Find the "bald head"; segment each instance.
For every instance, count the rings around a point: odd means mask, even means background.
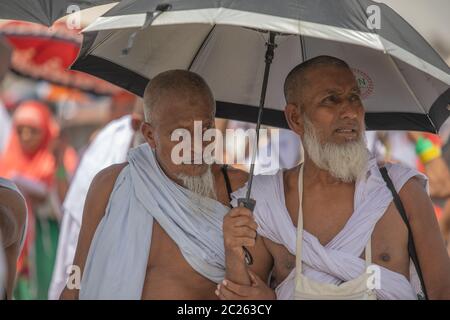
[[[344,68],[351,70],[346,62],[340,59],[330,56],[319,56],[314,58],[307,60],[300,64],[290,71],[285,81],[284,86],[284,91],[286,102],[294,104],[302,100],[301,96],[303,90],[309,83],[307,77],[308,72],[316,68],[326,66],[330,66]]]
[[[195,138],[198,126],[200,124],[202,132],[214,127],[215,103],[211,90],[203,79],[193,72],[181,70],[170,70],[162,73],[153,78],[146,88],[144,95],[144,107],[145,121],[142,125],[141,130],[143,136],[146,141],[155,152],[156,157],[163,170],[171,179],[179,180],[180,175],[184,174],[188,176],[199,176],[205,173],[209,167],[206,163],[196,164],[180,164],[175,158],[192,155],[196,147],[192,144]],[[180,150],[180,146],[189,145],[186,150]]]
[[[146,121],[150,123],[156,119],[160,111],[160,108],[167,100],[177,98],[189,99],[198,98],[205,99],[211,107],[211,110],[214,115],[215,111],[215,101],[211,91],[204,79],[197,74],[186,70],[171,70],[159,74],[150,81],[145,90],[144,95],[144,111]]]

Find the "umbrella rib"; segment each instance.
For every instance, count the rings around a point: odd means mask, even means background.
[[[187,70],[189,70],[189,72],[196,61],[198,57],[208,41],[209,41],[212,33],[215,30],[216,24],[214,24],[210,31],[209,31],[207,35],[204,39],[202,43],[198,49],[196,53],[191,61]]]
[[[100,41],[94,46],[91,47],[83,56],[94,55],[93,52],[107,40],[113,36],[114,34],[114,32],[113,31],[109,31],[109,33]],[[98,31],[96,36],[97,38],[98,33]]]
[[[305,62],[307,58],[306,55],[306,47],[304,37],[303,35],[299,34],[301,50],[302,58],[302,62]]]

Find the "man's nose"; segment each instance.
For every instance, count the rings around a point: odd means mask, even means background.
[[[359,106],[356,106],[348,102],[344,102],[342,106],[341,113],[341,118],[344,119],[357,119],[359,115],[360,111],[360,110]]]

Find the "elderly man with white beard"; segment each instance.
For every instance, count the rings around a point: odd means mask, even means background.
[[[173,132],[178,129],[185,129],[193,135],[195,121],[201,121],[203,131],[214,127],[215,101],[209,88],[203,79],[194,73],[180,70],[163,72],[152,79],[144,93],[145,122],[141,128],[146,143],[130,151],[127,163],[114,165],[105,169],[94,178],[87,196],[74,264],[82,275],[81,286],[77,288],[75,270],[62,294],[61,299],[217,299],[214,293],[216,285],[225,277],[225,262],[222,227],[223,217],[229,211],[230,193],[245,184],[247,173],[232,169],[227,170],[217,164],[208,165],[204,160],[197,164],[177,164],[172,157],[172,151],[179,142],[172,139]]]
[[[256,201],[254,221],[244,226],[238,219],[252,215],[246,208],[235,208],[224,218],[224,236],[227,255],[226,278],[218,287],[216,294],[222,299],[414,299],[423,296],[417,270],[411,260],[416,260],[423,276],[423,283],[429,299],[450,299],[450,264],[426,188],[427,178],[416,171],[397,164],[387,164],[381,169],[373,156],[369,154],[364,139],[364,110],[358,86],[352,71],[344,61],[328,56],[319,56],[297,66],[288,75],[284,86],[287,103],[285,114],[291,129],[301,136],[305,153],[304,162],[298,166],[270,176],[256,176],[253,182],[252,196]],[[258,226],[255,246],[249,248],[255,263],[249,267],[245,263],[242,244],[256,236],[251,227],[256,222]],[[245,187],[231,195],[235,201],[246,193]],[[418,259],[411,259],[408,247],[414,244]],[[408,240],[408,223],[413,241]],[[404,221],[400,212],[404,213]]]

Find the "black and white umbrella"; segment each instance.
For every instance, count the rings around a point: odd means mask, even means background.
[[[50,27],[55,21],[76,11],[80,11],[98,6],[106,5],[119,2],[119,0],[0,0],[0,19],[11,20],[19,20],[42,24]]]
[[[352,67],[361,88],[366,112],[366,122],[369,129],[421,130],[436,132],[450,113],[450,71],[448,66],[421,36],[389,7],[367,0],[343,0],[339,1],[319,0],[173,0],[169,1],[135,0],[124,0],[84,29],[84,42],[79,57],[72,67],[99,77],[141,96],[148,82],[159,73],[171,69],[187,69],[199,74],[210,84],[217,101],[217,117],[253,122],[257,121],[257,137],[260,123],[281,127],[288,127],[283,112],[285,101],[283,93],[284,79],[292,68],[306,59],[325,54],[343,59]],[[256,151],[253,147],[247,196],[239,202],[251,209],[255,205],[250,196]],[[251,256],[246,250],[246,262],[252,264]]]
[[[366,113],[367,128],[374,130],[419,130],[437,132],[450,113],[448,105],[450,98],[450,68],[423,38],[406,22],[387,6],[368,0],[343,0],[339,1],[317,0],[227,0],[217,1],[195,0],[164,1],[140,0],[124,0],[84,29],[84,42],[79,57],[71,68],[95,75],[141,96],[148,81],[158,73],[171,69],[186,69],[199,73],[210,85],[217,100],[217,117],[256,122],[266,66],[266,48],[272,34],[274,38],[274,55],[267,84],[262,123],[279,127],[287,126],[282,110],[285,104],[282,87],[287,73],[296,65],[306,59],[325,54],[335,56],[349,62],[361,86]]]

